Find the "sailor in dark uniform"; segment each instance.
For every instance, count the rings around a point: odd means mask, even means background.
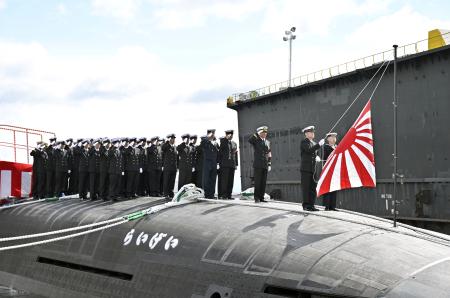
[[[337,133],[333,132],[332,133],[328,133],[326,136],[326,142],[323,147],[323,159],[324,165],[333,151],[335,150],[336,146]],[[325,210],[336,211],[336,191],[335,191],[324,194],[322,197],[323,201],[323,205],[325,206]]]
[[[200,144],[203,156],[203,188],[205,192],[205,198],[214,199],[218,166],[218,158],[219,146],[216,140],[215,133],[215,129],[208,129],[206,137],[202,137]]]
[[[65,149],[67,153],[68,165],[67,179],[65,181],[64,192],[67,194],[73,194],[76,192],[72,192],[72,187],[71,189],[70,184],[72,184],[73,166],[73,148],[72,143],[73,145],[73,140],[72,138],[68,138],[65,142]]]
[[[181,135],[182,141],[177,147],[178,157],[178,167],[179,171],[178,182],[178,189],[180,189],[185,185],[191,183],[192,177],[193,160],[192,159],[192,148],[189,143],[190,135],[188,134]]]
[[[316,190],[316,184],[314,177],[317,153],[317,150],[324,144],[325,140],[321,139],[318,144],[314,142],[315,130],[315,126],[307,126],[302,131],[305,136],[301,143],[301,164],[300,168],[301,174],[301,185],[303,197],[303,201],[302,205],[304,210],[309,211],[319,211],[315,208]]]
[[[100,163],[101,153],[100,155],[101,139],[95,139],[92,146],[89,151],[89,179],[90,199],[95,200],[98,198],[99,194],[100,172]]]
[[[129,146],[129,139],[126,137],[121,139],[121,144],[119,148],[121,152],[122,160],[122,173],[120,177],[119,178],[119,192],[120,196],[127,197],[127,193],[126,189],[127,185],[127,178],[126,171],[127,157],[125,154],[125,148]]]
[[[46,181],[46,188],[47,196],[50,197],[54,197],[55,195],[54,191],[55,189],[55,170],[54,153],[54,149],[56,142],[56,137],[54,138],[50,138],[49,141],[49,146],[47,146],[45,150],[47,154],[47,158]]]
[[[44,149],[46,144],[42,141],[38,141],[35,149],[30,152],[30,154],[33,158],[33,167],[32,184],[32,188],[33,192],[32,195],[34,199],[41,199],[45,197],[45,182],[46,176],[47,158],[47,154]]]
[[[123,169],[122,152],[119,148],[121,143],[121,139],[117,138],[111,140],[111,146],[108,151],[108,157],[109,161],[108,165],[109,183],[109,188],[108,195],[110,200],[115,201],[119,197],[120,185],[120,178],[124,174]]]
[[[163,163],[163,193],[166,198],[173,198],[174,194],[174,188],[177,170],[177,150],[175,146],[175,138],[176,138],[175,134],[170,134],[166,136],[168,140],[162,145]]]
[[[67,182],[67,175],[69,171],[68,164],[68,154],[65,148],[65,142],[63,141],[58,142],[55,150],[54,151],[55,173],[55,189],[54,191],[55,195],[60,197],[65,195],[64,193]]]
[[[124,148],[125,165],[126,187],[126,196],[129,198],[136,198],[137,189],[137,185],[139,177],[138,176],[140,171],[142,171],[142,168],[140,164],[140,149],[136,145],[136,138],[129,138],[129,142],[128,146]]]
[[[139,171],[137,177],[137,189],[136,193],[140,196],[145,196],[147,192],[146,190],[147,176],[147,172],[143,170],[146,168],[146,149],[145,147],[146,143],[146,139],[147,138],[143,137],[137,140],[137,147],[135,148],[137,156],[138,156],[139,164]]]
[[[161,146],[158,146],[159,137],[155,136],[150,139],[150,143],[146,149],[147,153],[146,156],[147,158],[146,167],[148,175],[149,195],[155,197],[160,195],[160,184],[162,172],[162,151]]]
[[[83,138],[82,140],[81,138],[76,140],[76,145],[75,143],[72,147],[72,169],[70,181],[69,186],[69,193],[74,194],[78,193],[79,182],[79,168],[80,156],[82,152],[83,148],[82,144]]]
[[[234,176],[236,168],[238,165],[238,161],[237,144],[232,140],[233,136],[233,130],[227,130],[224,137],[220,139],[219,157],[220,173],[220,183],[219,198],[226,199],[231,199],[232,192],[234,181]]]
[[[78,189],[79,197],[82,201],[87,199],[87,195],[89,176],[89,152],[90,142],[87,138],[81,141],[83,147],[81,151],[80,152],[79,158],[78,179]]]
[[[161,172],[159,184],[159,196],[164,196],[164,191],[163,193],[164,187],[164,183],[163,170],[163,166],[164,164],[162,162],[161,168]],[[158,147],[161,152],[161,159],[163,162],[163,156],[162,147],[165,143],[165,138],[159,138],[157,144]]]
[[[254,173],[254,197],[255,203],[265,202],[264,198],[268,172],[270,172],[271,168],[271,152],[270,143],[267,139],[268,126],[263,126],[258,128],[257,129],[257,133],[252,135],[249,140],[249,143],[253,146],[254,152],[254,159],[253,163]]]
[[[200,145],[197,145],[197,135],[192,135],[190,138],[190,146],[191,146],[193,150],[192,152],[194,169],[193,174],[192,181],[196,186],[197,187],[201,188],[203,187],[202,183],[203,167],[203,160],[202,149]]]
[[[108,189],[109,185],[108,181],[109,173],[108,175],[109,167],[109,161],[108,152],[111,146],[111,142],[109,138],[105,138],[103,139],[102,140],[102,145],[100,148],[100,152],[99,185],[99,197],[103,200],[107,200],[108,198]]]

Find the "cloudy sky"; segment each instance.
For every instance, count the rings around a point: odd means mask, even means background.
[[[293,77],[389,49],[393,43],[404,44],[426,38],[428,30],[436,28],[450,29],[449,13],[449,1],[355,0],[326,1],[236,0],[91,0],[75,1],[33,0],[0,0],[0,123],[34,128],[55,132],[59,137],[138,136],[164,135],[170,132],[203,134],[206,128],[216,128],[220,131],[238,126],[235,112],[226,108],[226,98],[233,93],[250,90],[288,79],[288,44],[282,41],[283,31],[293,26],[297,26],[297,38],[294,42],[293,55]]]

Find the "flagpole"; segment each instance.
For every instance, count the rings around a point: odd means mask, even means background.
[[[394,216],[393,214],[394,227],[398,226],[397,225],[397,107],[398,103],[397,98],[397,49],[398,45],[393,45],[394,51],[394,94],[393,109],[394,115],[393,119],[394,133],[393,168],[393,202]]]

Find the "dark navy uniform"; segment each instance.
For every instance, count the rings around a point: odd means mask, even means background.
[[[78,139],[77,141],[77,145],[76,145],[71,148],[72,150],[72,166],[70,178],[69,189],[69,193],[73,194],[78,193],[79,169],[79,162],[81,153],[83,149],[81,146],[78,146],[78,142],[79,143],[83,141],[82,139]]]
[[[89,153],[88,149],[84,148],[82,148],[80,152],[79,159],[79,164],[78,171],[79,175],[78,180],[78,188],[79,198],[82,199],[86,199],[88,187],[89,175]],[[86,144],[87,140],[83,142]]]
[[[73,165],[73,149],[72,145],[74,139],[70,138],[66,140],[66,142],[65,149],[67,153],[68,165],[67,179],[65,180],[64,193],[69,194],[73,194],[77,192],[72,192],[72,188],[71,190],[70,185],[72,183]]]
[[[97,199],[99,195],[100,172],[100,163],[101,155],[100,148],[98,149],[93,148],[95,147],[91,147],[89,151],[89,183],[90,195],[90,199],[93,200]]]
[[[193,156],[193,161],[195,170],[193,174],[193,179],[192,181],[197,187],[202,188],[203,186],[202,182],[203,178],[202,176],[203,174],[203,157],[202,148],[200,145],[196,145],[191,143],[190,146],[191,146],[193,150],[191,151]]]
[[[257,134],[255,134],[250,137],[249,142],[253,146],[254,152],[254,159],[253,163],[254,173],[254,198],[256,202],[264,201],[264,197],[267,179],[268,170],[271,165],[271,154],[270,143],[268,140],[264,140]]]
[[[139,163],[139,169],[137,183],[137,194],[140,196],[145,196],[147,193],[147,182],[148,180],[147,175],[147,171],[143,171],[146,167],[146,148],[144,148],[144,144],[146,143],[146,138],[142,138],[140,139],[139,140],[139,145],[136,147],[138,155]]]
[[[231,199],[232,192],[234,181],[234,176],[236,168],[238,165],[238,161],[237,144],[233,141],[226,138],[221,138],[220,141],[219,155],[220,175],[220,181],[219,198]]]
[[[67,182],[67,175],[69,168],[69,161],[68,156],[69,158],[68,152],[63,148],[58,148],[54,150],[55,175],[55,188],[54,192],[56,196],[63,196]],[[59,144],[64,146],[62,142]]]
[[[103,144],[100,148],[100,157],[99,178],[99,195],[101,199],[106,200],[107,200],[108,196],[108,185],[109,187],[108,179],[109,173],[108,175],[109,163],[108,150],[106,146],[111,143],[109,139],[105,139],[104,141],[103,139]]]
[[[33,161],[32,190],[32,194],[33,198],[37,199],[41,199],[45,197],[45,181],[46,177],[47,157],[47,153],[40,148],[36,148],[30,152],[30,155],[33,156]]]
[[[170,144],[168,140],[162,145],[163,163],[163,192],[165,197],[174,197],[174,191],[173,193],[175,183],[177,168],[177,162],[178,158],[177,150],[174,144]],[[167,138],[175,138],[174,134],[167,136]]]
[[[301,141],[301,163],[300,167],[301,175],[301,184],[303,197],[303,201],[302,205],[305,210],[314,209],[315,202],[316,198],[316,184],[314,177],[316,162],[317,151],[321,146],[313,141],[306,138]],[[314,127],[308,127],[303,130],[303,132],[314,131]]]
[[[162,168],[163,164],[162,159],[162,148],[155,143],[150,145],[147,149],[147,161],[146,165],[148,174],[149,194],[151,196],[157,196],[161,195],[160,184],[162,173]],[[156,141],[159,139],[156,137],[151,139],[151,141]]]
[[[115,200],[118,198],[120,191],[120,177],[122,176],[123,168],[123,164],[122,151],[114,146],[110,146],[112,147],[108,150],[108,157],[109,161],[108,165],[109,183],[109,190],[108,195],[111,200]],[[110,141],[114,144],[120,143],[120,139],[114,139]]]
[[[209,140],[207,137],[203,137],[200,144],[202,152],[203,158],[203,168],[202,172],[203,176],[202,180],[203,184],[203,188],[205,192],[205,198],[213,199],[215,191],[217,175],[217,171],[218,157],[219,148],[218,144],[214,141]],[[210,131],[207,132],[210,133]]]
[[[180,189],[185,185],[191,183],[192,179],[193,160],[192,151],[192,147],[184,142],[177,146],[178,158],[178,166],[179,172],[178,185],[178,189]],[[183,135],[182,137],[183,139],[188,138],[189,140],[189,135]]]
[[[46,181],[46,189],[47,195],[48,197],[52,197],[56,194],[54,194],[55,184],[55,170],[54,153],[54,149],[53,145],[49,145],[45,150],[47,154],[47,158]],[[51,138],[50,141],[51,142],[56,140],[56,138]]]
[[[130,145],[124,149],[125,164],[126,186],[126,193],[127,197],[132,198],[136,198],[137,189],[137,185],[139,177],[138,178],[139,171],[141,167],[140,162],[140,148]],[[130,142],[134,141],[136,139],[130,139]]]

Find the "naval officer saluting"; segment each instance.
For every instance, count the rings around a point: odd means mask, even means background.
[[[301,143],[301,164],[300,168],[301,174],[301,185],[303,197],[303,209],[307,211],[319,211],[314,207],[316,196],[316,183],[314,179],[314,175],[316,159],[317,155],[316,151],[324,144],[325,140],[321,139],[319,143],[315,143],[314,139],[315,133],[315,126],[307,126],[302,131],[305,136]]]
[[[254,173],[254,195],[255,203],[265,202],[264,197],[268,172],[271,170],[271,154],[270,143],[267,139],[268,126],[262,126],[257,129],[257,133],[252,135],[249,140],[249,143],[253,146],[254,152],[254,159],[253,163]]]

